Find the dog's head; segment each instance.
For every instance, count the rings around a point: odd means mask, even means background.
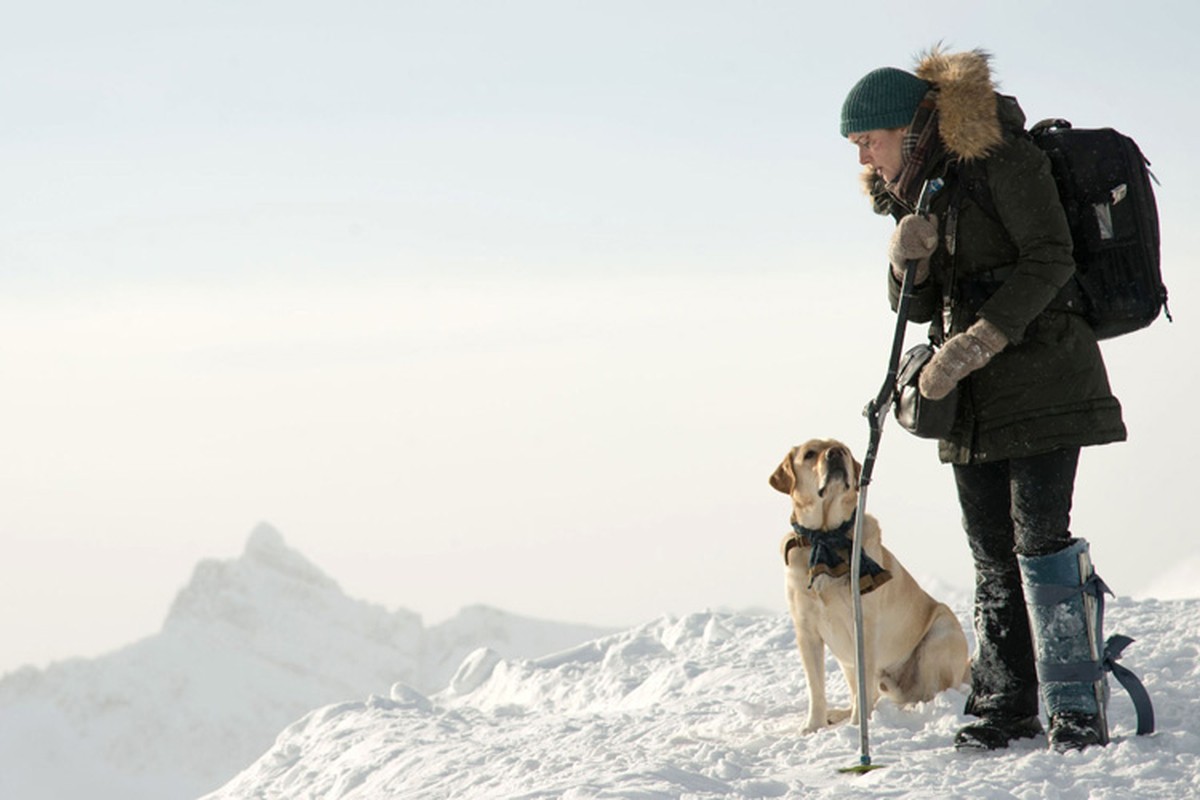
[[[814,439],[791,449],[770,478],[770,486],[792,498],[794,521],[804,526],[819,530],[835,527],[849,519],[856,506],[861,465],[854,459],[848,447],[839,441]]]

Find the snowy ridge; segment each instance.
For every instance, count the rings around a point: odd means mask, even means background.
[[[207,800],[246,798],[636,798],[880,797],[1100,798],[1200,796],[1200,734],[1194,721],[1200,711],[1200,601],[1110,601],[1107,630],[1137,637],[1123,661],[1142,677],[1156,704],[1159,733],[1150,737],[1135,737],[1133,705],[1114,682],[1110,716],[1114,741],[1108,747],[1061,755],[1046,751],[1044,738],[1020,742],[1006,752],[980,756],[955,753],[948,744],[962,717],[963,692],[951,690],[918,707],[901,709],[885,701],[876,709],[870,730],[874,762],[888,767],[862,776],[840,776],[835,770],[858,763],[858,729],[844,725],[806,736],[798,734],[805,710],[804,681],[787,616],[752,617],[711,612],[665,619],[534,660],[509,660],[479,650],[465,662],[458,687],[428,697],[401,683],[390,694],[318,709],[283,732],[270,752]],[[831,659],[830,695],[837,705],[848,703],[848,690]]]
[[[390,610],[346,596],[332,579],[290,547],[278,532],[264,523],[252,532],[240,559],[202,561],[174,601],[161,632],[102,657],[20,669],[0,679],[0,797],[27,800],[73,798],[92,800],[165,800],[193,798],[222,784],[266,750],[280,730],[314,708],[379,691],[400,680],[426,693],[445,687],[465,655],[483,645],[510,657],[534,656],[596,637],[606,629],[531,620],[477,605],[428,630],[415,612]]]

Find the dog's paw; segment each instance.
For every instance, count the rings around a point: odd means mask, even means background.
[[[851,709],[831,709],[828,713],[827,718],[830,725],[838,724],[847,720],[851,715]]]
[[[802,734],[809,734],[821,729],[829,724],[825,711],[820,709],[811,710],[806,718],[805,724],[801,731]]]
[[[848,719],[851,713],[850,709],[831,709],[822,717],[814,718],[810,716],[807,720],[805,725],[801,730],[801,734],[810,734],[823,728],[838,724]]]

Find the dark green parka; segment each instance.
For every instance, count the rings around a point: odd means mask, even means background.
[[[1071,237],[1046,155],[1022,134],[1025,118],[1015,99],[994,93],[985,54],[972,52],[925,58],[916,74],[938,87],[938,117],[945,154],[931,164],[925,176],[944,180],[929,209],[938,216],[941,238],[930,264],[930,278],[917,287],[908,312],[909,321],[940,323],[945,285],[952,285],[949,335],[961,332],[982,316],[1003,331],[1011,343],[984,367],[960,382],[956,424],[948,438],[939,442],[939,457],[945,462],[968,464],[1041,454],[1063,446],[1087,446],[1125,440],[1126,434],[1119,402],[1111,392],[1098,342],[1085,319],[1052,301],[1074,273]],[[908,211],[875,178],[870,188],[878,212],[901,216]],[[988,187],[994,209],[986,210],[972,201],[969,190],[955,188],[969,179]],[[947,223],[952,197],[958,207],[953,256],[947,245]],[[893,310],[897,307],[900,285],[889,269],[889,294]]]

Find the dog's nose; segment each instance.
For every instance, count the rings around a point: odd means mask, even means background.
[[[841,463],[844,461],[845,453],[841,448],[831,448],[826,454],[826,459],[828,463]]]

